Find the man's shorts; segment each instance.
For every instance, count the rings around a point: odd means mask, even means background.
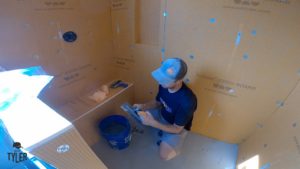
[[[160,139],[161,141],[166,143],[172,147],[175,150],[176,154],[179,154],[183,145],[185,139],[186,139],[188,132],[186,129],[183,129],[179,134],[167,133],[169,132],[162,131],[162,135]],[[174,124],[171,124],[164,119],[161,114],[161,109],[151,109],[149,111],[156,120],[163,124],[172,125]],[[159,128],[156,132],[157,135],[159,130]]]

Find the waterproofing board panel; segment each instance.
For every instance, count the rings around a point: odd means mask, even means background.
[[[295,89],[287,99],[283,107],[279,108],[270,118],[265,121],[263,127],[258,129],[244,142],[239,146],[239,151],[238,164],[243,162],[256,155],[259,155],[259,162],[261,167],[269,163],[272,169],[278,169],[282,168],[289,169],[295,169],[299,168],[300,164],[300,130],[299,126],[300,122],[299,106],[300,92],[300,82]]]
[[[27,67],[35,65],[41,65],[47,73],[55,77],[53,81],[42,91],[41,98],[49,105],[54,108],[79,95],[90,87],[105,83],[110,80],[114,79],[115,69],[112,65],[113,61],[113,55],[112,50],[113,46],[112,37],[110,0],[90,0],[86,1],[80,0],[57,0],[53,1],[41,0],[35,0],[13,1],[5,0],[0,2],[1,6],[1,15],[0,19],[1,23],[0,30],[0,66],[8,70]],[[77,40],[72,43],[65,42],[62,38],[63,34],[68,31],[74,31],[77,35]]]
[[[210,137],[232,143],[239,143],[243,141],[273,113],[282,103],[295,86],[299,77],[298,72],[300,68],[300,49],[296,45],[300,44],[299,21],[299,13],[300,1],[292,0],[287,2],[277,1],[266,1],[252,2],[227,0],[222,2],[215,0],[198,1],[194,0],[187,1],[176,0],[168,1],[165,9],[165,1],[161,1],[161,18],[156,18],[155,22],[163,24],[166,18],[166,33],[161,30],[160,37],[160,45],[142,44],[145,50],[141,51],[138,45],[133,44],[134,57],[133,63],[141,63],[145,56],[149,57],[149,66],[146,71],[138,72],[136,78],[142,77],[151,83],[145,84],[145,93],[136,93],[137,98],[143,98],[155,84],[150,74],[154,67],[158,67],[162,58],[161,54],[152,54],[152,52],[159,51],[165,45],[165,57],[179,57],[185,60],[190,68],[186,80],[188,84],[195,92],[198,98],[199,107],[195,116],[192,130]],[[120,68],[121,74],[132,78],[131,72],[132,68],[128,66],[129,70]],[[146,70],[144,64],[133,64],[136,70]],[[135,25],[135,20],[131,13],[127,12],[128,17],[132,19],[126,24]],[[152,32],[155,37],[155,29],[148,28],[146,32]],[[165,18],[163,15],[163,11],[168,12]],[[135,100],[139,103],[144,100]],[[127,42],[127,46],[133,45]],[[151,95],[146,96],[150,99]],[[131,38],[135,36],[133,33]]]

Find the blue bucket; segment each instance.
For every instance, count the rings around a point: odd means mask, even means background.
[[[110,146],[114,149],[119,149],[119,150],[127,148],[129,146],[131,139],[131,127],[129,122],[128,119],[123,116],[117,115],[113,115],[105,118],[100,122],[98,126],[101,132],[101,134],[108,142]]]

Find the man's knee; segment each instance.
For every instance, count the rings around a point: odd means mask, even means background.
[[[174,159],[172,158],[176,157],[177,153],[176,152],[171,146],[164,142],[163,141],[160,145],[160,155],[161,159],[166,161],[169,160]]]

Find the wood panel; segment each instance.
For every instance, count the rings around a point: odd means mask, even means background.
[[[97,156],[90,148],[83,139],[77,130],[72,126],[64,131],[54,138],[35,148],[31,152],[38,157],[42,159],[51,164],[57,168],[66,169],[78,169],[87,168],[108,169],[103,163]],[[57,150],[62,145],[69,145],[69,150],[60,154]]]

